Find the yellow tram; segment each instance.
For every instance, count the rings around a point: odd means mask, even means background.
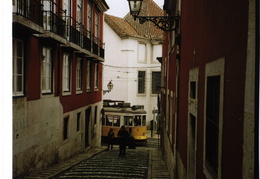
[[[146,129],[147,131],[146,120],[146,112],[143,105],[138,105],[130,106],[130,103],[124,103],[124,101],[120,101],[104,100],[103,110],[102,125],[102,137],[105,141],[107,136],[110,129],[111,128],[113,129],[116,139],[119,130],[122,125],[125,125],[126,129],[136,142],[146,142],[147,140]]]

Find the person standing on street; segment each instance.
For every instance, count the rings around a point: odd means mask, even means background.
[[[112,128],[111,127],[108,133],[108,151],[111,147],[111,151],[113,148],[113,143],[114,137],[114,133]]]
[[[124,125],[123,125],[118,132],[119,145],[120,151],[119,155],[121,155],[125,156],[126,151],[126,147],[129,136],[128,130],[127,132]]]

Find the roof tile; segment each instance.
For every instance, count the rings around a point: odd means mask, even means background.
[[[136,21],[129,12],[124,18],[121,18],[105,14],[105,22],[121,37],[130,36],[146,38],[161,39],[163,38],[163,31],[155,26],[152,22],[148,21],[143,24],[140,24],[137,19]],[[162,16],[164,15],[164,11],[152,0],[143,0],[142,7],[140,14],[140,16]]]

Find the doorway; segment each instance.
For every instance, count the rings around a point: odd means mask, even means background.
[[[85,110],[85,147],[88,147],[90,145],[89,140],[89,128],[90,124],[91,112],[91,108],[89,108]]]
[[[189,117],[189,121],[188,125],[189,130],[188,137],[188,170],[188,179],[195,179],[196,177],[196,117],[194,115],[190,114]]]

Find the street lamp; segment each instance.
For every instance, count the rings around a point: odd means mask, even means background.
[[[179,21],[180,17],[178,16],[138,16],[140,12],[143,0],[128,0],[129,4],[130,13],[134,18],[135,21],[137,17],[139,19],[139,23],[142,24],[147,21],[151,21],[152,22],[159,28],[164,31],[171,31],[175,30],[179,28]]]
[[[111,79],[110,81],[107,85],[108,90],[103,90],[103,95],[108,92],[108,93],[112,90],[114,85],[113,84]]]

